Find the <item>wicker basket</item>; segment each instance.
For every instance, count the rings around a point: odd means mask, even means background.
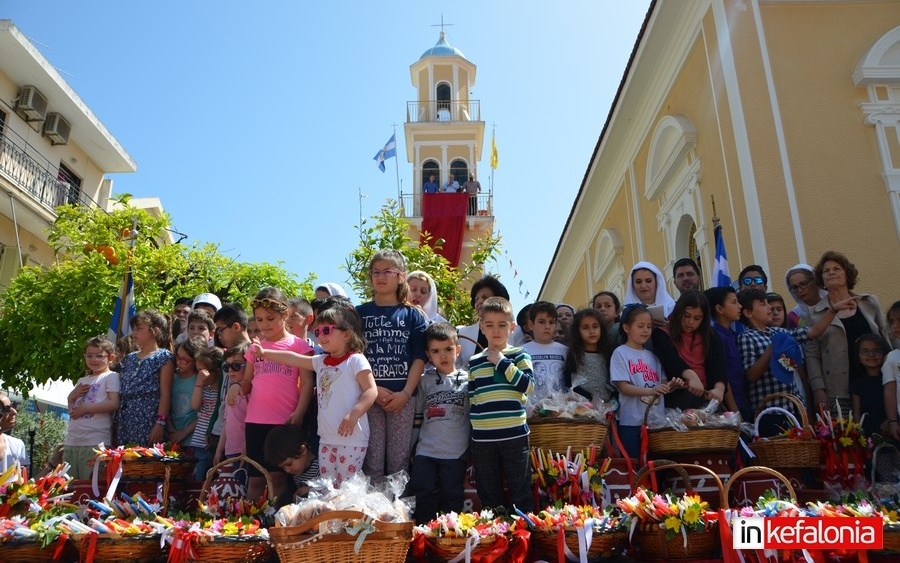
[[[761,466],[748,466],[733,473],[726,483],[724,492],[725,494],[726,504],[730,499],[731,486],[736,483],[745,475],[751,473],[762,473],[778,479],[784,486],[788,493],[788,495],[792,502],[797,503],[797,497],[796,492],[791,484],[789,479],[780,473],[767,467]]]
[[[133,480],[158,480],[183,481],[190,475],[196,460],[186,458],[154,457],[141,457],[132,459],[122,459],[121,465],[122,473],[122,479]],[[97,458],[99,462],[109,463],[111,458],[105,455],[101,455]]]
[[[331,520],[352,521],[362,520],[366,517],[362,512],[349,510],[325,512],[299,526],[291,527],[274,527],[269,529],[270,537],[282,563],[355,563],[359,562],[382,563],[404,563],[412,537],[412,522],[395,523],[373,522],[375,530],[364,537],[360,546],[359,553],[355,553],[355,545],[359,537],[342,530],[335,533],[321,532],[319,526]]]
[[[558,531],[547,530],[543,531],[533,531],[531,537],[537,556],[548,561],[557,560],[561,541],[565,543],[569,550],[576,558],[580,557],[581,550],[576,527],[565,527],[562,537]],[[618,531],[597,534],[593,534],[591,542],[586,557],[590,560],[601,558],[619,557],[628,543],[628,536],[626,531]]]
[[[426,545],[426,551],[429,555],[431,560],[443,562],[453,561],[463,553],[470,538],[466,537],[426,537],[425,541]],[[496,540],[494,536],[481,536],[477,544],[472,548],[471,557],[480,557],[490,552]]]
[[[706,559],[716,557],[721,550],[721,541],[716,520],[708,523],[704,531],[698,532],[688,532],[685,537],[678,533],[671,541],[666,538],[666,531],[657,523],[639,523],[632,536],[632,543],[637,548],[639,557],[643,559],[671,559],[675,560],[694,559]],[[657,471],[674,469],[685,482],[686,487],[690,486],[689,472],[699,472],[711,477],[719,490],[719,507],[726,507],[725,488],[720,478],[711,469],[700,465],[677,463],[666,460],[656,460],[653,465],[640,468],[635,477],[635,488]]]
[[[266,500],[270,501],[274,500],[272,496],[274,489],[273,482],[269,473],[262,465],[246,456],[242,455],[226,459],[215,465],[208,470],[199,494],[198,499],[201,503],[206,503],[206,499],[210,488],[218,473],[221,468],[238,463],[243,462],[251,464],[265,477],[266,483]]]
[[[41,548],[39,543],[31,537],[0,542],[0,562],[21,563],[45,563],[53,561],[70,561],[76,559],[77,555],[72,550],[72,541],[66,541],[58,558],[54,559],[58,544],[54,542],[45,548]]]
[[[78,551],[78,559],[79,563],[111,562],[147,563],[166,560],[168,549],[160,547],[160,536],[154,534],[128,535],[108,534],[79,534],[73,537],[73,542]]]
[[[655,457],[664,457],[668,455],[683,455],[704,453],[733,452],[738,444],[740,433],[739,427],[704,427],[692,428],[686,431],[681,431],[671,428],[648,429],[648,452]],[[654,400],[648,403],[644,415],[644,425],[647,426],[650,412],[654,404],[658,403],[658,398],[654,398]]]
[[[576,451],[587,448],[593,444],[602,448],[606,440],[608,428],[602,421],[552,417],[540,417],[528,419],[530,447],[558,451],[562,444]]]
[[[781,437],[763,438],[759,437],[758,428],[761,418],[768,414],[780,413],[785,415],[796,425],[812,434],[805,408],[795,396],[785,393],[777,393],[768,396],[761,402],[757,410],[754,426],[754,440],[749,447],[756,457],[758,465],[776,468],[818,468],[821,463],[821,445],[814,437],[806,438],[795,438]],[[799,423],[793,413],[780,407],[769,407],[765,405],[778,398],[789,400],[800,414],[801,419]]]
[[[200,563],[222,563],[226,561],[250,562],[263,561],[274,553],[274,549],[266,539],[255,536],[233,536],[203,537],[194,543],[193,548],[196,558],[191,560]],[[274,488],[273,482],[268,471],[257,462],[245,456],[237,456],[232,458],[226,459],[212,467],[208,472],[199,494],[200,502],[205,503],[211,486],[219,469],[235,463],[246,462],[256,467],[266,479],[265,495],[267,500],[271,501]]]
[[[883,536],[883,550],[895,552],[900,552],[900,524],[895,524],[893,525],[885,525]]]

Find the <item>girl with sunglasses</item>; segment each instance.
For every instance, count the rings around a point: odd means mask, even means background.
[[[252,344],[250,353],[261,359],[316,372],[317,412],[319,443],[317,450],[320,475],[329,479],[337,486],[344,480],[361,469],[370,442],[370,428],[367,413],[376,401],[378,392],[369,362],[362,352],[366,349],[366,340],[363,334],[361,319],[355,310],[337,306],[322,310],[316,318],[315,336],[324,353],[310,357],[287,351],[265,349],[257,340]]]
[[[357,311],[362,320],[363,334],[368,343],[365,353],[372,367],[372,372],[377,384],[377,399],[369,414],[371,434],[364,467],[365,474],[378,483],[385,475],[408,469],[412,448],[412,435],[416,401],[412,400],[426,365],[424,335],[427,324],[424,314],[409,302],[409,290],[406,279],[407,268],[404,256],[395,250],[381,250],[374,255],[369,264],[369,279],[372,290],[372,301],[358,306]]]
[[[288,482],[287,475],[278,467],[266,463],[263,446],[269,431],[280,424],[300,424],[310,404],[313,391],[313,375],[309,369],[302,369],[265,358],[253,351],[257,349],[288,351],[309,356],[313,350],[305,340],[290,333],[285,325],[290,313],[289,301],[279,288],[265,288],[250,303],[263,338],[254,340],[260,344],[251,348],[245,356],[247,362],[243,379],[240,383],[242,393],[249,398],[245,423],[245,435],[247,456],[264,466],[270,473],[275,490],[273,494],[276,498],[287,490]],[[266,485],[265,478],[252,464],[248,469],[249,476],[248,497],[254,501],[263,494]]]
[[[222,368],[227,378],[227,395],[222,407],[224,422],[218,444],[214,456],[213,463],[217,464],[224,459],[240,456],[245,449],[245,422],[247,411],[247,398],[240,393],[241,384],[247,363],[244,359],[249,347],[250,342],[241,342],[225,350]]]

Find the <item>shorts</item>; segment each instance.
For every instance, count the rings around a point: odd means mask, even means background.
[[[284,472],[280,467],[269,464],[265,461],[264,450],[264,443],[269,431],[279,425],[271,424],[252,423],[248,422],[245,425],[245,442],[247,457],[260,464],[269,472]],[[247,468],[249,476],[254,477],[262,476],[262,474],[253,464],[248,464]]]

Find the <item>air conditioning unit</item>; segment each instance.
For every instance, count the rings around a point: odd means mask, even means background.
[[[44,121],[48,106],[47,98],[34,86],[25,86],[20,90],[16,106],[16,111],[24,115],[27,121]]]
[[[55,112],[50,112],[46,117],[43,128],[43,135],[49,139],[52,145],[65,145],[67,143],[71,129],[69,122],[60,114]]]

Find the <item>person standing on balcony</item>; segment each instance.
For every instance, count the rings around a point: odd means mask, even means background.
[[[459,191],[460,187],[458,182],[454,178],[454,174],[448,174],[448,180],[442,185],[441,191],[445,193],[455,193]]]
[[[469,194],[468,211],[468,215],[471,216],[477,215],[477,195],[480,191],[480,183],[475,178],[474,173],[469,173],[468,179],[461,188]]]
[[[433,174],[429,176],[429,180],[425,183],[423,189],[423,193],[436,193],[439,191],[439,187],[435,179],[435,177]]]

